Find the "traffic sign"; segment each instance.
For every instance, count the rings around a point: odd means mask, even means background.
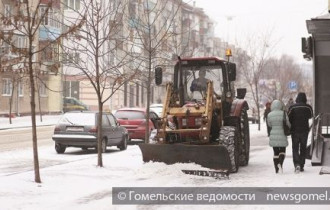
[[[290,81],[288,85],[289,86],[289,90],[292,91],[297,91],[298,87],[298,86],[296,81]]]

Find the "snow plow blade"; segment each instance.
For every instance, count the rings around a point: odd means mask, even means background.
[[[224,146],[216,145],[196,145],[174,144],[138,144],[142,152],[144,162],[154,161],[155,162],[163,162],[167,164],[184,163],[195,163],[207,168],[218,170],[231,170],[231,163],[229,155],[227,150]]]

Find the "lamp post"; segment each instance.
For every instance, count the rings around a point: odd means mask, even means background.
[[[277,87],[276,80],[273,80],[274,92],[275,96],[274,99],[277,99]]]

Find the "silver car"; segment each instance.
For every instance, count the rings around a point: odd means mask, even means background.
[[[99,115],[98,112],[83,111],[78,111],[74,112],[69,112],[65,113],[56,126],[52,138],[55,142],[55,148],[56,152],[60,154],[65,152],[66,147],[79,147],[85,150],[89,148],[97,148],[97,133],[98,129],[97,124],[97,120]],[[120,126],[115,117],[110,113],[102,113],[102,152],[106,152],[107,146],[117,146],[120,150],[124,150],[127,148],[128,134],[127,130],[124,127]]]

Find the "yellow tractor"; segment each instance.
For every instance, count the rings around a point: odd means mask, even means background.
[[[248,164],[249,158],[250,136],[249,138],[249,126],[247,112],[249,108],[247,103],[244,99],[246,92],[246,88],[237,89],[237,96],[235,96],[234,83],[236,76],[236,65],[226,60],[216,57],[190,58],[179,58],[174,68],[174,81],[167,84],[165,97],[163,101],[163,111],[158,122],[157,134],[151,142],[144,144],[139,144],[145,162],[152,161],[163,162],[167,164],[194,162],[208,168],[221,171],[233,172],[237,172],[239,166],[244,166]],[[158,86],[162,83],[162,67],[156,67],[155,72],[155,81]]]

